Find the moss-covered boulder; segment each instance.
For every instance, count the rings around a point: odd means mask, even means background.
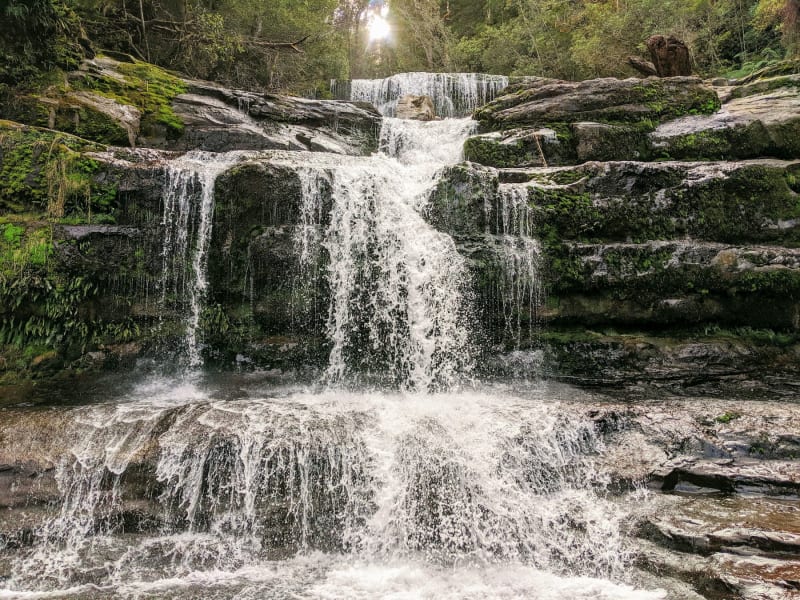
[[[719,113],[706,116],[689,116],[661,124],[650,136],[654,156],[681,159],[714,159],[731,160],[760,157],[775,157],[789,159],[800,157],[800,74],[757,81],[744,86],[728,88],[728,99]]]
[[[688,114],[709,114],[719,109],[720,101],[715,92],[696,78],[676,77],[675,78],[623,79],[606,78],[577,82],[550,80],[536,80],[511,87],[504,94],[475,112],[475,117],[484,129],[505,129],[521,126],[545,126],[549,123],[602,122],[640,123],[644,121],[656,122]]]
[[[796,377],[796,366],[800,356],[800,339],[797,334],[750,327],[733,328],[707,327],[697,329],[681,328],[659,333],[639,330],[622,331],[611,328],[563,328],[551,326],[540,334],[537,345],[544,350],[546,364],[551,377],[586,385],[614,385],[637,384],[659,387],[678,392],[688,387],[716,394],[721,386],[733,386],[739,394],[751,390],[757,395],[762,395],[765,389],[775,390],[783,387],[789,395]]]
[[[647,160],[652,154],[648,133],[653,129],[649,122],[638,124],[614,124],[590,122],[572,123],[551,123],[546,128],[521,128],[486,133],[471,137],[465,142],[464,153],[467,160],[489,166],[501,168],[516,167],[573,165],[589,161],[634,160]]]
[[[568,244],[559,251],[552,250],[547,254],[551,301],[543,313],[546,319],[563,323],[580,323],[592,326],[603,324],[659,328],[709,322],[731,325],[800,330],[800,251],[768,246],[734,247],[722,244],[697,242],[654,242],[647,244]]]
[[[721,163],[637,162],[593,162],[571,167],[496,170],[478,166],[460,165],[447,170],[431,196],[428,211],[429,218],[436,227],[453,234],[499,233],[495,225],[502,222],[503,203],[509,194],[523,194],[527,200],[533,232],[546,245],[557,245],[565,240],[590,242],[668,240],[690,236],[704,240],[733,243],[773,242],[793,246],[800,245],[800,198],[798,191],[799,163],[759,160]]]

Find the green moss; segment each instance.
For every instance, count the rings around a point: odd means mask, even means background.
[[[542,160],[535,143],[531,140],[519,140],[512,144],[502,143],[498,140],[481,137],[472,137],[465,142],[464,149],[465,160],[499,168],[515,167],[542,164]]]
[[[172,109],[172,102],[176,96],[186,92],[186,87],[181,79],[151,64],[137,61],[131,63],[119,63],[118,68],[125,81],[112,77],[99,77],[87,74],[82,80],[76,80],[74,85],[80,89],[90,90],[122,103],[137,107],[143,112],[142,125],[142,135],[159,135],[162,128],[169,138],[180,137],[185,126]]]
[[[736,411],[728,411],[720,415],[715,418],[715,421],[719,423],[726,424],[730,423],[732,421],[742,417],[742,414]]]
[[[33,222],[26,228],[12,224],[8,224],[0,226],[2,233],[0,240],[0,277],[12,277],[32,268],[45,266],[49,257],[52,253],[51,228],[46,224]]]
[[[8,224],[2,228],[5,245],[14,248],[19,248],[21,238],[25,228],[12,224]]]
[[[84,152],[101,150],[105,147],[70,135],[21,125],[6,121],[0,121],[0,207],[7,213],[34,213],[56,219],[79,216],[86,223],[92,213],[108,213],[113,210],[116,200],[116,185],[107,181],[100,182],[94,176],[103,168],[100,162],[85,156]]]

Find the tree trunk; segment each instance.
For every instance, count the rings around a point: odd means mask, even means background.
[[[653,35],[647,41],[647,46],[651,56],[652,62],[659,77],[685,76],[691,75],[692,70],[689,50],[685,43],[673,36]]]

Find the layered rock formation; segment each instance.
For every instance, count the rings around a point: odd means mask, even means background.
[[[552,374],[589,383],[655,381],[671,385],[772,377],[789,384],[797,370],[800,284],[797,122],[797,75],[781,76],[715,89],[694,78],[565,82],[533,78],[515,79],[505,93],[476,112],[481,132],[466,141],[467,163],[447,169],[423,213],[429,222],[455,239],[472,268],[482,370],[506,373],[505,353],[545,348]],[[180,312],[187,302],[165,292],[167,161],[188,148],[240,152],[216,181],[214,218],[208,257],[209,295],[201,321],[206,357],[223,363],[299,369],[324,363],[327,349],[324,331],[328,301],[324,278],[306,278],[297,255],[296,230],[301,220],[303,151],[352,155],[375,150],[380,116],[370,105],[260,95],[182,79],[139,63],[122,63],[100,57],[69,77],[75,90],[46,90],[7,107],[5,113],[64,133],[2,121],[1,194],[4,218],[3,344],[7,379],[20,372],[48,377],[64,369],[115,365],[136,355],[173,349],[180,343]],[[537,243],[510,251],[506,236],[523,234]],[[519,282],[520,269],[540,269],[537,282]],[[148,96],[134,96],[136,77],[151,82]],[[317,225],[324,227],[329,211],[323,199]],[[140,148],[106,147],[108,142]],[[101,121],[115,126],[92,130]]]
[[[510,86],[507,92],[475,113],[484,132],[466,141],[465,152],[472,165],[455,167],[440,186],[433,203],[432,218],[460,240],[467,253],[480,235],[505,233],[496,227],[508,194],[525,196],[533,229],[541,242],[548,296],[536,317],[545,323],[541,334],[529,343],[549,348],[553,373],[589,382],[636,381],[706,385],[710,380],[776,378],[790,383],[798,371],[797,331],[800,326],[800,273],[797,262],[798,228],[798,132],[796,74],[714,89],[695,79],[602,80],[578,83],[536,79]],[[481,257],[476,257],[476,271],[484,269]]]

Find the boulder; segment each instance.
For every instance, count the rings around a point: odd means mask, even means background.
[[[624,79],[607,78],[573,82],[546,79],[510,86],[503,95],[476,111],[475,117],[484,129],[503,129],[524,125],[542,126],[551,123],[571,123],[585,121],[640,123],[644,122],[661,121],[683,115],[713,113],[720,107],[720,101],[714,90],[697,78],[687,77]]]
[[[409,94],[401,97],[397,100],[396,112],[395,116],[398,118],[425,121],[435,120],[436,116],[433,100],[429,96],[421,95],[421,96]]]
[[[688,47],[684,42],[673,36],[654,35],[647,40],[646,44],[657,75],[661,77],[687,76],[692,74],[691,60]]]
[[[768,156],[782,158],[800,158],[800,75],[788,75],[754,82],[743,86],[728,88],[727,93],[729,98],[718,113],[709,115],[686,116],[660,125],[650,135],[654,155],[683,159],[736,159]]]

